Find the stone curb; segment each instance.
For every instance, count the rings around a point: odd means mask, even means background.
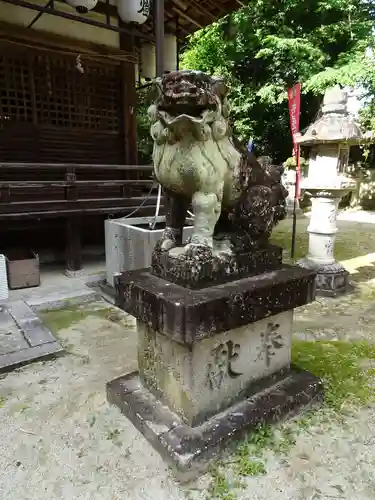
[[[66,305],[77,305],[83,303],[91,302],[100,299],[101,297],[100,293],[92,289],[86,288],[88,289],[75,290],[70,293],[52,293],[47,296],[26,299],[25,302],[31,308],[35,310],[48,310],[59,309]]]
[[[7,303],[6,308],[8,312],[12,317],[17,325],[20,329],[29,347],[1,355],[0,358],[0,372],[5,372],[13,370],[25,364],[50,358],[63,354],[64,350],[60,344],[27,303],[20,300]]]

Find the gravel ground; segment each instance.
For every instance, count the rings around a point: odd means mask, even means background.
[[[206,487],[209,479],[206,475],[196,485],[180,486],[174,481],[160,457],[147,442],[119,412],[116,408],[107,406],[104,382],[136,368],[136,340],[131,318],[120,324],[99,316],[89,315],[73,325],[60,331],[59,338],[68,346],[69,354],[57,360],[34,364],[5,376],[0,383],[2,401],[0,437],[0,499],[5,500],[124,500],[177,500],[189,497],[201,500],[207,499]],[[284,458],[269,452],[267,463],[268,475],[246,479],[247,489],[238,491],[238,499],[322,499],[337,498],[360,500],[375,498],[375,412],[373,408],[359,409],[342,424],[327,421],[322,413],[313,427],[299,434],[296,444]],[[314,324],[314,314],[321,315],[319,304],[314,304],[310,314],[302,309],[298,313],[296,326],[299,330],[307,317]],[[362,335],[373,334],[372,322],[362,324]],[[324,332],[323,315],[320,321],[320,332]],[[327,315],[329,336],[333,328]],[[95,307],[106,307],[106,303],[98,303]],[[357,309],[352,306],[353,315]]]
[[[178,500],[188,498],[199,500],[211,498],[207,493],[208,475],[203,476],[197,483],[181,486],[171,476],[163,461],[143,437],[117,410],[106,403],[105,382],[136,368],[136,342],[134,320],[126,314],[117,319],[94,313],[99,309],[108,307],[105,301],[83,306],[92,313],[86,313],[74,323],[59,330],[58,337],[68,349],[67,355],[59,359],[31,365],[2,377],[0,383],[0,500]],[[359,500],[375,499],[375,407],[356,409],[339,423],[319,409],[313,426],[299,433],[295,444],[284,457],[267,451],[267,475],[245,479],[246,489],[237,491],[235,498],[241,500],[299,500],[336,499]],[[375,339],[375,283],[369,282],[354,294],[335,301],[324,299],[296,311],[295,334],[301,338],[355,339],[360,338]]]
[[[268,475],[247,480],[247,489],[237,497],[242,500],[249,499],[256,500],[275,499],[282,500],[286,499],[301,500],[334,499],[369,500],[375,498],[375,413],[374,409],[365,409],[347,418],[345,422],[339,426],[332,424],[324,418],[307,432],[303,432],[298,438],[295,446],[290,452],[286,459],[270,455],[268,461]]]
[[[0,411],[1,424],[0,435],[0,499],[5,500],[53,500],[57,499],[82,500],[159,499],[184,498],[177,485],[168,479],[168,472],[160,457],[124,417],[106,402],[105,387],[106,381],[136,368],[136,343],[134,327],[129,326],[125,332],[123,325],[95,316],[88,316],[75,324],[59,332],[59,337],[68,346],[69,354],[57,360],[34,364],[7,375],[1,382],[2,407]]]

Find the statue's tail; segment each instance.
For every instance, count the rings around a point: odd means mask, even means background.
[[[288,192],[282,184],[282,175],[284,170],[282,166],[272,165],[272,160],[268,157],[256,158],[254,154],[243,147],[237,139],[233,137],[233,145],[241,152],[242,156],[240,171],[241,181],[241,190],[243,194],[240,198],[230,217],[234,227],[238,229],[236,239],[237,246],[240,233],[241,245],[244,249],[255,246],[267,241],[274,226],[286,217],[286,199]]]
[[[242,186],[243,192],[247,192],[254,186],[266,186],[270,188],[272,192],[272,202],[274,209],[274,225],[285,218],[287,213],[286,206],[286,199],[288,192],[282,183],[282,175],[284,172],[284,166],[273,165],[270,157],[264,156],[257,158],[254,153],[245,148],[236,137],[232,135],[233,144],[237,150],[241,153],[243,159],[241,167]]]

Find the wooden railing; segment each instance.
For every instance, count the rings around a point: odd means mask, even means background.
[[[125,216],[133,213],[139,216],[155,214],[157,199],[157,190],[153,188],[154,183],[151,166],[70,164],[0,163],[0,222],[30,220],[39,220],[63,217],[66,221],[66,268],[70,271],[78,271],[82,266],[81,237],[85,216],[92,215]]]
[[[150,192],[154,183],[151,166],[64,164],[30,164],[19,163],[15,164],[3,163],[0,167],[0,219],[18,219],[34,217],[45,217],[66,216],[84,214],[128,214],[143,202],[142,208],[150,208],[156,205],[156,191]]]

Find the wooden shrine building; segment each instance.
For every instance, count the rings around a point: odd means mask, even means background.
[[[66,267],[73,271],[81,269],[81,244],[102,244],[104,236],[104,218],[128,215],[144,201],[137,215],[150,215],[155,212],[156,193],[145,198],[153,184],[151,166],[138,165],[136,128],[137,84],[141,77],[153,77],[178,67],[178,45],[188,35],[243,5],[240,0],[154,0],[151,6],[151,0],[49,0],[0,0],[0,253],[6,253],[9,248],[66,250]],[[137,6],[144,9],[145,22],[139,25],[123,14]]]

